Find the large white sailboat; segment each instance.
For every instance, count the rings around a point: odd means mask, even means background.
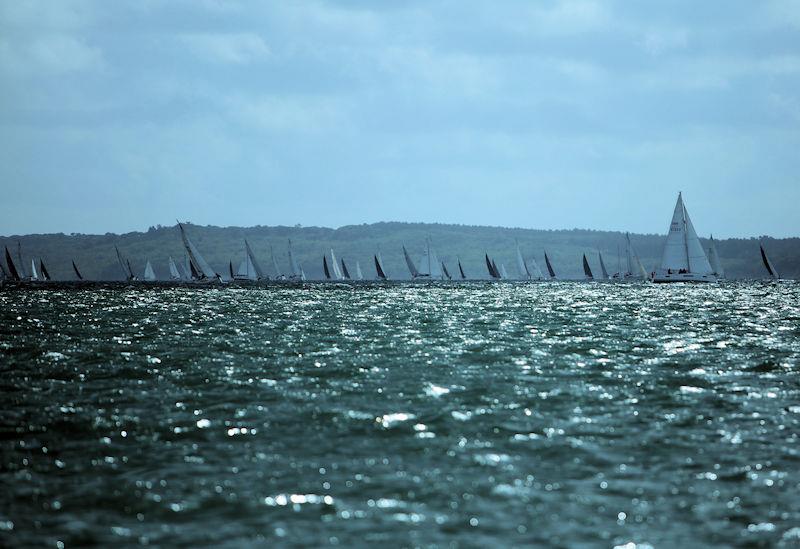
[[[654,273],[653,282],[659,283],[678,282],[693,282],[697,283],[716,282],[718,278],[714,273],[700,241],[694,228],[683,201],[681,192],[679,193],[663,252],[660,268]]]
[[[179,221],[178,225],[180,230],[183,243],[188,257],[192,279],[203,281],[219,281],[220,277],[210,266],[205,260],[188,236],[182,224]]]

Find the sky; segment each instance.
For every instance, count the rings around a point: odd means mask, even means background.
[[[800,2],[784,0],[631,2],[582,0],[477,2],[463,0],[386,2],[155,0],[118,1],[95,0],[1,0],[0,5],[0,234],[128,232],[180,220],[221,226],[294,225],[335,227],[382,221],[436,222],[549,229],[582,228],[666,234],[677,194],[681,190],[698,233],[718,237],[800,236]]]

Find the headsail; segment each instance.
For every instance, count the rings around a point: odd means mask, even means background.
[[[45,266],[45,265],[40,257],[40,260],[39,265],[43,280],[47,281],[51,280],[51,277]]]
[[[31,277],[30,275],[31,280],[39,280],[39,278],[35,262],[35,260],[31,259]]]
[[[498,268],[496,263],[494,259],[492,259],[492,266],[497,278],[499,279],[503,278],[503,276],[501,272]]]
[[[544,276],[535,258],[531,257],[526,261],[526,265],[533,266],[532,273],[529,267],[529,272],[531,273],[531,277],[539,280],[543,280]]]
[[[178,225],[180,229],[182,240],[194,271],[197,271],[201,276],[198,278],[205,278],[210,279],[218,276],[209,265],[202,256],[199,251],[189,238],[182,224],[179,221]]]
[[[25,264],[22,257],[21,246],[21,242],[17,241],[17,261],[18,273],[21,279],[26,279],[29,277],[27,273],[25,268]]]
[[[356,261],[356,279],[359,280],[363,280],[364,278],[363,274],[361,270],[359,261]]]
[[[143,279],[146,281],[155,281],[156,277],[151,263],[148,259],[144,270],[144,275]]]
[[[377,278],[382,280],[386,280],[387,278],[385,271],[383,269],[380,259],[378,255],[374,255],[374,261],[376,270]]]
[[[517,266],[520,278],[530,280],[531,278],[531,274],[524,259],[519,246],[518,241],[516,244],[516,254]]]
[[[181,276],[176,264],[171,256],[169,256],[168,260],[170,275],[170,280],[181,280]],[[232,264],[231,267],[232,270]]]
[[[282,275],[277,263],[272,246],[271,244],[270,247],[270,253],[274,271],[275,273],[275,279],[277,280],[282,278]]]
[[[337,280],[343,280],[343,274],[339,266],[335,256],[333,248],[332,247],[330,251],[331,263],[331,267],[334,275]]]
[[[342,272],[344,279],[351,279],[351,277],[349,271],[343,258],[341,260],[341,264]]]
[[[626,245],[627,267],[626,277],[640,278],[647,279],[648,275],[642,264],[636,251],[631,242],[630,234],[626,232]]]
[[[265,278],[263,270],[257,260],[250,246],[245,238],[245,249],[251,265],[254,271],[256,279],[260,280]]]
[[[466,277],[466,276],[459,258],[457,258],[457,261],[460,275],[462,280],[467,278]]]
[[[130,264],[125,261],[122,256],[116,244],[114,247],[116,252],[118,263],[122,272],[124,279],[128,281],[132,280],[135,278],[130,268]]]
[[[302,281],[306,281],[307,279],[306,275],[303,269],[302,265],[299,264],[300,276],[300,280]]]
[[[546,251],[545,250],[544,255],[545,260],[547,271],[548,269],[549,276],[551,279],[555,279],[556,275]]]
[[[609,279],[609,275],[603,260],[602,255],[598,250],[599,261],[601,268],[603,281]]]
[[[773,278],[777,280],[779,277],[778,273],[774,266],[768,257],[764,248],[763,243],[760,242],[760,251],[763,263],[769,274]]]
[[[714,274],[719,278],[724,278],[724,270],[721,265],[713,237],[711,234],[708,251],[708,257]]]
[[[290,267],[292,273],[290,278],[297,279],[302,279],[301,274],[301,270],[294,256],[292,249],[292,244],[289,238],[288,245],[288,256]]]
[[[500,275],[496,268],[496,266],[493,261],[489,259],[488,253],[485,253],[485,261],[491,278],[496,279],[500,278]]]
[[[229,276],[231,280],[234,280],[235,279],[235,275],[232,263],[232,260],[229,260]]]
[[[420,274],[415,265],[408,252],[404,246],[402,246],[405,260],[408,268],[412,277],[413,278],[417,278]]]
[[[83,280],[83,277],[78,268],[74,260],[72,260],[72,264],[74,272],[78,280]]]
[[[326,279],[330,280],[331,278],[331,273],[328,265],[327,258],[324,254],[323,257],[323,262],[324,274],[326,278]]]
[[[591,280],[593,280],[593,276],[585,254],[583,256],[583,268],[586,279]]]
[[[500,273],[502,278],[504,279],[508,279],[509,277],[505,265],[501,263],[500,268]]]
[[[452,280],[452,278],[448,271],[443,261],[441,264],[442,274],[443,272],[443,278],[445,278],[448,280]]]
[[[20,275],[13,261],[10,253],[7,247],[5,247],[5,252],[6,262],[10,275],[12,279],[17,281],[21,280]]]

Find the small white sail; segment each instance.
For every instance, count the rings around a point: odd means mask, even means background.
[[[340,267],[337,261],[332,247],[330,253],[331,260],[332,264],[331,266],[333,270],[334,277],[338,280],[343,280],[344,278]]]
[[[36,268],[35,262],[32,258],[31,263],[31,280],[39,280],[39,275]]]
[[[684,205],[685,220],[687,229],[686,233],[688,256],[689,272],[705,275],[712,274],[713,270],[710,264],[688,213]]]
[[[255,256],[246,239],[245,240],[245,245],[246,255],[248,256],[250,264],[254,270],[255,276],[257,280],[265,278],[263,271]]]
[[[288,245],[288,256],[291,272],[291,278],[301,278],[300,268],[293,254],[292,249],[292,244],[289,238]]]
[[[405,260],[410,273],[412,278],[416,278],[420,276],[420,273],[414,263],[405,247],[402,247],[403,251]],[[382,260],[381,262],[381,268],[383,265]]]
[[[178,223],[184,245],[186,249],[190,261],[201,276],[209,279],[217,278],[216,274],[202,256],[198,250],[189,238],[182,224]]]
[[[359,261],[356,261],[356,279],[359,280],[363,280],[364,278],[360,265]]]
[[[708,258],[712,268],[714,274],[719,278],[724,278],[724,270],[721,265],[713,237],[711,234],[708,251]]]
[[[181,275],[176,264],[171,256],[169,256],[168,260],[170,275],[170,280],[181,280]]]
[[[607,270],[603,260],[601,252],[598,251],[599,261],[601,267],[602,277],[603,280],[606,280],[610,278]]]
[[[510,277],[509,276],[504,264],[501,263],[500,268],[500,274],[502,279],[507,279]]]
[[[255,281],[259,279],[256,269],[251,259],[250,254],[245,251],[244,257],[240,263],[234,278],[236,280],[246,280]]]
[[[444,275],[441,267],[442,263],[440,262],[436,253],[434,249],[430,245],[430,241],[428,241],[428,247],[429,251],[428,256],[430,260],[430,272],[431,278],[444,279]]]
[[[146,263],[143,276],[143,280],[148,281],[155,281],[156,277],[152,266],[150,261],[147,259]]]
[[[300,276],[300,280],[302,281],[306,281],[307,279],[306,275],[303,269],[302,265],[299,265]]]
[[[521,252],[518,242],[517,241],[516,248],[516,254],[517,266],[520,279],[524,279],[531,280],[531,274],[529,271],[526,263]]]
[[[276,280],[282,279],[283,277],[277,263],[272,246],[271,244],[270,246],[270,253]]]

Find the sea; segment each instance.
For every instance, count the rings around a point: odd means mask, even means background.
[[[0,547],[321,547],[562,547],[567,548],[800,547],[800,283],[732,282],[711,285],[596,283],[469,283],[274,284],[255,287],[99,284],[5,287],[0,297]]]

